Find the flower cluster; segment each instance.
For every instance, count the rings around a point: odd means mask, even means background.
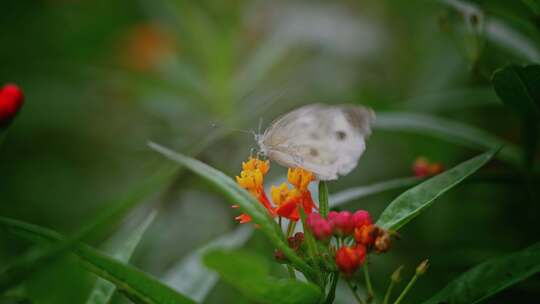
[[[329,242],[332,236],[336,237],[336,243],[340,245],[336,253],[335,260],[337,267],[346,275],[351,275],[365,262],[366,254],[373,249],[377,253],[382,253],[389,250],[391,241],[389,233],[373,224],[371,217],[367,211],[363,210],[359,210],[353,213],[346,211],[337,212],[333,211],[329,213],[326,219],[316,212],[309,215],[306,222],[309,229],[317,240],[325,242]]]
[[[414,176],[421,178],[433,176],[443,172],[445,168],[441,163],[429,161],[426,157],[418,157],[412,165],[412,169]]]
[[[24,96],[21,90],[16,85],[12,84],[8,84],[0,89],[0,129],[8,126],[16,115],[22,106],[24,102]]]
[[[302,207],[307,214],[311,214],[315,206],[310,192],[308,189],[309,184],[316,179],[314,175],[310,172],[300,168],[290,168],[288,171],[288,182],[294,187],[290,187],[285,183],[277,186],[271,186],[271,192],[272,204],[269,200],[264,190],[264,178],[269,170],[269,162],[254,158],[250,158],[247,162],[242,162],[242,171],[236,178],[237,183],[243,188],[249,191],[268,211],[271,216],[278,216],[286,218],[292,221],[298,221],[300,217],[299,212],[299,207]],[[235,218],[241,223],[246,223],[252,221],[248,214],[242,214]],[[232,207],[238,207],[236,204]]]

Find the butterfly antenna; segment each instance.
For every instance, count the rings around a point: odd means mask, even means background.
[[[257,134],[261,134],[262,131],[263,119],[261,116],[259,119],[258,130]]]
[[[215,129],[221,127],[226,129],[230,131],[239,132],[249,134],[255,134],[255,132],[251,130],[250,131],[241,129],[225,127],[223,126],[219,126],[217,123],[213,122],[210,124],[211,128]]]

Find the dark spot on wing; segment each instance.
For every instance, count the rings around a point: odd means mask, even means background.
[[[317,151],[315,148],[310,148],[309,152],[311,156],[316,157],[319,155],[318,149]]]
[[[310,135],[311,139],[318,140],[320,139],[319,135],[316,133],[310,133]]]
[[[336,135],[337,139],[341,141],[345,139],[347,137],[347,133],[344,131],[343,131],[339,130],[341,131],[336,131]]]

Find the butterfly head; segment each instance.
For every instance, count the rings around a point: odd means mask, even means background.
[[[265,144],[264,143],[264,134],[258,133],[254,133],[254,138],[256,142],[259,147],[259,149],[257,152],[258,156],[259,154],[265,157],[267,157],[267,148]]]

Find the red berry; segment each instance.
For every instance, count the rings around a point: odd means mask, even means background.
[[[16,115],[22,106],[24,102],[24,96],[22,92],[16,85],[12,84],[6,84],[0,91],[0,128],[8,126],[13,119]]]

